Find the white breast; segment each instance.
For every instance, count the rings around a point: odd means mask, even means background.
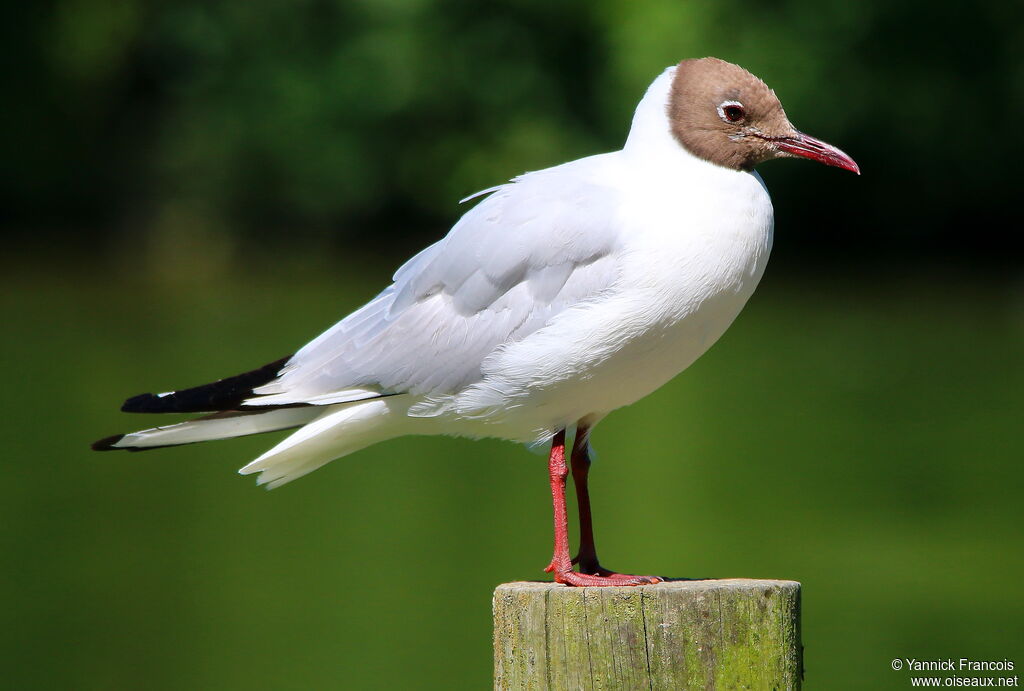
[[[687,157],[683,173],[642,166],[624,156],[602,174],[613,177],[621,196],[617,204],[621,244],[616,254],[620,275],[612,291],[562,314],[530,337],[502,348],[485,363],[485,380],[458,394],[451,410],[460,418],[460,433],[499,436],[523,440],[544,439],[552,429],[571,425],[584,418],[597,419],[652,392],[694,362],[722,335],[748,300],[763,273],[772,242],[772,207],[766,190],[757,175],[730,171]]]

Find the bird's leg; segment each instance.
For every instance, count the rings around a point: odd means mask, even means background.
[[[554,547],[552,560],[544,571],[555,573],[555,580],[559,582],[559,573],[570,572],[572,567],[569,555],[567,514],[566,510],[565,491],[566,479],[568,472],[565,460],[565,429],[556,433],[552,441],[552,445],[549,457],[549,475],[553,501],[554,529]]]
[[[615,581],[638,579],[645,579],[644,582],[657,583],[662,579],[651,576],[637,576],[616,573],[601,566],[598,560],[594,538],[588,483],[589,472],[591,465],[589,442],[589,429],[581,424],[577,429],[571,455],[571,470],[576,491],[580,525],[580,548],[573,563],[578,564],[581,574],[598,576]]]
[[[589,430],[581,426],[577,430],[571,455],[571,471],[576,491],[580,525],[580,546],[573,563],[578,565],[581,573],[606,576],[612,573],[601,567],[598,561],[594,539],[588,484],[588,477],[591,464],[588,439]]]
[[[651,577],[620,574],[598,575],[586,573],[576,573],[572,569],[568,540],[568,529],[565,494],[565,488],[568,471],[565,458],[565,429],[556,433],[553,439],[549,460],[549,473],[553,502],[554,524],[554,553],[551,561],[545,571],[553,573],[556,582],[576,586],[597,586],[636,585],[656,583],[661,579]],[[592,547],[592,535],[590,541]]]

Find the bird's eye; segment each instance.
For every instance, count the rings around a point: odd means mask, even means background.
[[[718,109],[720,117],[725,121],[731,123],[736,123],[741,121],[746,117],[746,112],[742,104],[735,102],[727,102],[720,105]]]

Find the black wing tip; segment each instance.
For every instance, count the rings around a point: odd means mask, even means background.
[[[166,412],[166,406],[159,405],[160,397],[151,393],[144,393],[132,397],[126,400],[121,407],[121,412],[134,413]]]
[[[290,355],[251,371],[204,385],[158,395],[150,393],[139,394],[126,400],[121,407],[122,412],[133,413],[188,413],[215,412],[240,409],[246,399],[253,397],[253,390],[277,378],[281,370],[293,356]]]
[[[120,450],[124,447],[115,447],[116,443],[123,439],[126,435],[122,434],[117,434],[96,441],[91,444],[92,450],[97,451]]]

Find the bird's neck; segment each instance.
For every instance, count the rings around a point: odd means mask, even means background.
[[[640,168],[654,174],[690,177],[746,175],[742,172],[718,166],[698,157],[686,149],[672,134],[669,119],[668,104],[676,67],[672,65],[659,75],[649,87],[638,105],[634,114],[629,134],[622,150],[623,154]]]
[[[637,107],[633,117],[629,134],[623,148],[623,152],[632,158],[643,159],[647,161],[687,166],[700,160],[681,146],[671,133],[668,116],[668,105],[669,95],[676,68],[673,65],[660,74],[648,88]]]

